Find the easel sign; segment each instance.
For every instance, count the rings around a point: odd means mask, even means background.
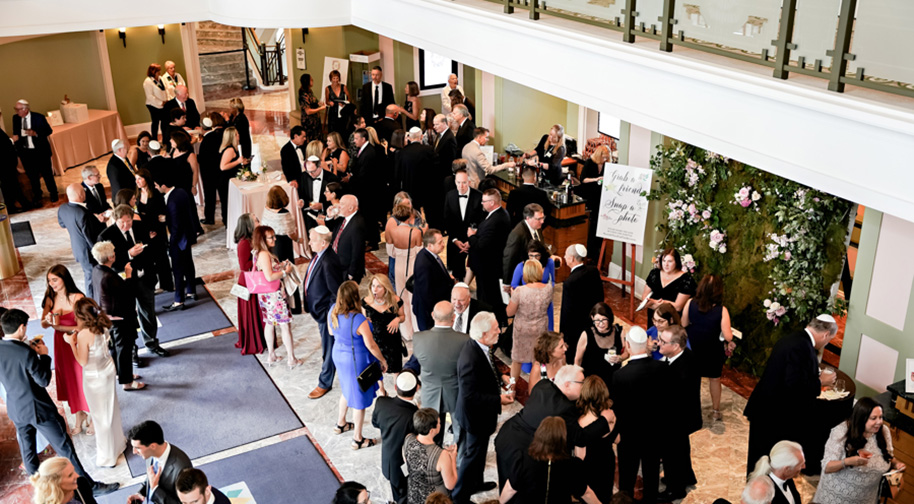
[[[336,70],[340,72],[341,85],[347,84],[349,64],[349,60],[345,59],[326,56],[324,63],[324,71],[322,77],[322,87],[320,88],[319,99],[324,99],[324,89],[331,84],[329,75],[331,71]],[[314,95],[318,96],[317,91]]]
[[[653,172],[651,169],[608,163],[604,167],[600,204],[598,209],[596,235],[604,239],[601,249],[598,266],[603,280],[620,284],[625,297],[625,286],[631,287],[632,291],[629,314],[630,320],[634,322],[635,246],[643,245],[648,207],[647,196],[650,192]],[[608,243],[610,261],[613,253],[613,246],[615,241],[621,242],[623,248],[621,269],[622,279],[611,278],[603,274],[603,263]],[[627,244],[631,249],[631,260],[630,279],[626,281],[626,255],[624,251]]]

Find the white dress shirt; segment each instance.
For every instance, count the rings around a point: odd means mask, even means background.
[[[782,480],[772,473],[769,473],[768,477],[769,476],[772,480],[777,488],[778,491],[784,495],[789,504],[799,504],[794,501],[792,493],[788,490],[784,488],[786,480]]]
[[[21,128],[22,130],[20,136],[26,138],[27,148],[30,149],[35,149],[32,136],[27,135],[25,131],[31,129],[31,112],[29,112],[25,117],[21,118]]]
[[[312,203],[319,203],[321,194],[322,179],[325,175],[324,174],[324,170],[320,170],[322,172],[318,178],[312,180]]]
[[[171,447],[170,443],[166,442],[166,447],[161,457],[152,457],[152,460],[156,461],[158,466],[158,474],[161,474],[164,469],[167,460],[169,455],[170,455]],[[154,494],[158,486],[157,485],[150,490],[149,491],[150,495]]]
[[[464,194],[460,194],[458,190],[458,202],[460,210],[461,218],[465,220],[465,216],[468,203],[469,188],[467,188],[467,192]],[[461,196],[467,196],[465,197],[459,197]]]

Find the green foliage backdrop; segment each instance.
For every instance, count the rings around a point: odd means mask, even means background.
[[[697,282],[705,274],[719,274],[724,282],[724,303],[730,312],[732,326],[742,332],[743,338],[729,364],[751,373],[760,374],[775,342],[785,334],[802,327],[820,312],[843,314],[844,304],[829,297],[831,286],[839,279],[846,249],[850,202],[684,143],[673,141],[651,159],[658,183],[650,198],[665,205],[666,221],[657,227],[665,235],[657,248],[675,247],[683,257],[684,266],[692,270]]]

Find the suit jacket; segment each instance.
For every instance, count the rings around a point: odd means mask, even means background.
[[[120,189],[136,189],[135,175],[130,169],[125,162],[116,156],[112,155],[108,162],[106,172],[111,188],[111,197],[113,201]]]
[[[214,504],[231,504],[231,500],[224,494],[221,491],[214,487],[212,487],[211,490],[212,494],[214,497]]]
[[[440,200],[436,201],[429,197],[440,192],[440,182],[436,187],[432,181],[434,180],[432,176],[435,171],[435,153],[433,147],[415,142],[407,145],[402,149],[398,151],[395,157],[395,181],[399,183],[398,190],[405,191],[413,197],[414,208],[422,208],[432,203],[440,206]]]
[[[481,205],[482,195],[477,189],[470,188],[468,193],[467,204],[465,214],[461,216],[459,201],[459,192],[455,189],[450,191],[445,195],[444,210],[444,216],[445,230],[449,240],[457,239],[461,241],[467,241],[467,230],[470,224],[479,224],[486,215]]]
[[[48,138],[53,132],[51,127],[43,115],[33,111],[29,111],[30,123],[30,128],[36,132],[36,136],[31,137],[34,148],[34,150],[49,157],[52,155]],[[19,135],[19,139],[15,143],[18,150],[29,150],[27,137],[21,134],[22,118],[15,113],[12,118],[12,124],[13,128],[12,135]]]
[[[320,254],[320,259],[311,272],[305,274],[310,276],[310,280],[305,279],[307,287],[305,294],[305,309],[315,320],[320,321],[326,320],[329,307],[335,302],[338,289],[343,279],[343,268],[335,252],[329,247]]]
[[[511,218],[512,226],[523,220],[523,211],[526,205],[532,203],[536,203],[543,207],[544,213],[548,216],[552,205],[550,199],[545,191],[531,184],[524,184],[511,191],[508,197],[506,208]]]
[[[47,355],[40,355],[26,343],[12,340],[0,340],[0,381],[6,390],[6,404],[8,416],[16,426],[33,425],[40,421],[54,418],[58,415],[57,410],[46,389],[50,382],[52,374],[51,367],[51,357]]]
[[[455,416],[461,428],[481,437],[490,435],[495,432],[498,416],[501,411],[501,390],[500,377],[496,376],[482,347],[475,340],[469,339],[463,347],[457,362],[458,393]]]
[[[771,502],[771,504],[789,504],[789,503],[782,490],[778,488],[778,484],[772,479],[772,483],[774,483],[775,489],[775,494],[774,498]],[[794,499],[795,504],[801,504],[801,497],[797,489],[794,481],[791,479],[785,482]]]
[[[379,139],[390,143],[394,131],[403,129],[400,123],[396,120],[385,116],[378,120],[374,125],[376,131]]]
[[[479,274],[492,274],[499,278],[502,274],[502,266],[496,258],[503,257],[507,237],[510,232],[510,219],[506,211],[499,207],[479,223],[476,234],[469,238],[470,245],[469,258],[469,264],[473,271]]]
[[[93,214],[97,214],[102,213],[111,208],[111,206],[108,202],[104,186],[100,183],[98,183],[94,186],[98,193],[100,200],[95,197],[88,185],[84,182],[80,183],[83,187],[86,194],[86,206],[89,212]]]
[[[503,165],[493,166],[488,156],[481,150],[481,146],[474,141],[471,141],[462,148],[462,158],[467,161],[467,170],[470,186],[474,188],[478,188],[479,184],[485,179],[488,174],[493,173],[502,169]]]
[[[355,186],[355,191],[361,201],[370,192],[377,189],[376,184],[383,179],[382,161],[382,155],[379,155],[376,148],[368,142],[361,152],[356,154],[354,162],[354,167],[352,175],[351,184]]]
[[[180,504],[175,488],[175,482],[180,472],[186,468],[192,468],[193,466],[189,458],[182,450],[171,444],[171,450],[168,457],[165,462],[164,467],[160,468],[162,472],[159,482],[152,497],[153,504]],[[146,496],[146,490],[149,483],[148,478],[136,493]],[[147,467],[152,464],[152,460],[148,458],[145,462]]]
[[[130,258],[128,252],[131,247],[125,237],[116,224],[113,224],[100,233],[97,241],[109,241],[114,245],[116,257],[112,269],[117,272],[122,272],[128,262],[132,264],[133,272],[131,278],[127,283],[139,282],[148,287],[154,289],[157,282],[154,253],[148,247],[134,258]],[[135,243],[151,244],[152,241],[145,225],[142,221],[134,220],[131,231]],[[139,272],[143,272],[141,278]]]
[[[356,212],[344,228],[345,218],[336,219],[336,226],[331,244],[336,243],[338,246],[336,252],[344,269],[344,280],[347,276],[359,284],[365,273],[365,260],[367,228],[361,212]]]
[[[91,248],[96,243],[95,239],[104,227],[102,223],[84,207],[76,203],[67,203],[58,208],[58,222],[61,227],[67,229],[70,238],[71,248],[76,259],[81,265],[94,265],[95,261],[91,255]]]
[[[121,327],[138,327],[138,322],[134,291],[130,287],[127,281],[123,279],[110,267],[103,265],[96,265],[93,269],[91,280],[99,306],[110,316],[121,317],[124,321],[113,321]]]
[[[0,129],[0,179],[5,180],[9,177],[13,176],[18,177],[16,170],[18,163],[18,155],[16,152],[16,146],[12,141],[9,135],[4,131]]]
[[[469,143],[474,140],[476,126],[472,119],[467,118],[457,131],[455,137],[458,153],[462,152],[464,147]]]
[[[485,302],[471,297],[466,313],[466,317],[464,327],[466,331],[464,334],[469,334],[469,325],[473,318],[479,313],[484,311],[486,312],[495,313],[497,319],[500,327],[504,328],[507,327],[507,317],[501,317],[500,313],[496,313],[492,306]],[[455,322],[457,315],[455,311]]]
[[[173,188],[168,196],[166,204],[166,222],[170,235],[170,247],[180,250],[186,250],[196,243],[196,232],[194,224],[198,219],[195,206],[187,192],[180,188]]]
[[[390,481],[392,471],[398,471],[403,463],[402,450],[406,435],[414,432],[413,415],[418,409],[416,405],[397,397],[378,397],[375,403],[372,419],[372,425],[381,430],[382,460],[382,474]],[[423,382],[423,395],[425,395],[425,382]]]
[[[373,83],[369,81],[362,86],[362,90],[359,109],[361,115],[366,121],[367,125],[372,125],[375,121],[373,117],[376,115],[378,120],[382,119],[385,115],[386,107],[391,104],[396,103],[392,86],[386,82],[381,83],[381,98],[380,103],[374,106],[373,102],[374,98],[372,90]]]
[[[230,126],[234,126],[237,131],[239,143],[239,147],[243,158],[250,158],[251,154],[252,143],[250,129],[250,124],[248,118],[243,113],[239,113],[233,120]]]
[[[433,327],[428,330],[418,332],[414,335],[413,344],[413,354],[419,362],[421,367],[422,398],[423,406],[436,409],[439,413],[454,412],[457,406],[458,384],[457,365],[461,352],[469,340],[469,337],[450,328]]]
[[[442,178],[452,175],[452,164],[454,160],[458,158],[461,152],[458,148],[457,140],[453,132],[448,128],[440,137],[434,147],[434,150],[437,157],[438,175]]]
[[[580,335],[590,324],[589,312],[596,303],[604,300],[603,284],[599,272],[594,266],[582,265],[569,274],[564,283],[562,298],[562,305],[560,317],[560,332],[577,342]]]
[[[281,167],[284,175],[287,181],[299,181],[304,173],[303,163],[300,159],[296,151],[300,149],[302,155],[302,159],[306,158],[304,150],[306,145],[298,146],[289,141],[282,147],[280,152],[281,158]],[[298,191],[301,191],[300,186]]]
[[[627,365],[613,374],[612,384],[613,396],[613,409],[617,418],[616,430],[620,433],[622,439],[630,442],[657,445],[657,429],[664,424],[667,413],[673,413],[652,391],[664,390],[669,384],[667,376],[668,367],[665,363],[653,359],[648,354],[646,357],[629,361]]]
[[[437,256],[424,247],[416,255],[413,271],[414,285],[412,300],[412,306],[413,312],[417,318],[418,328],[422,331],[432,328],[434,324],[431,314],[435,304],[441,301],[449,300],[453,285],[453,281],[447,271],[443,266],[443,262],[439,263]]]
[[[218,128],[203,135],[198,154],[198,159],[201,175],[209,177],[218,177],[221,172],[220,166],[221,164],[221,155],[219,151],[222,142],[224,129]]]
[[[516,266],[528,258],[527,249],[532,241],[538,238],[538,241],[542,241],[542,231],[538,229],[536,238],[532,235],[525,221],[520,221],[512,230],[508,236],[504,251],[502,264],[503,268],[502,272],[504,283],[510,285]]]
[[[751,421],[758,420],[765,421],[784,412],[789,411],[801,418],[809,414],[811,408],[820,392],[817,354],[810,337],[805,330],[800,330],[784,337],[776,343],[767,362],[764,373],[750,396],[743,414]]]
[[[700,395],[701,387],[701,377],[696,365],[695,356],[690,349],[686,348],[683,352],[675,361],[668,365],[668,374],[670,378],[667,391],[669,411],[674,412],[678,419],[669,426],[672,430],[688,435],[701,429],[703,424]]]
[[[321,180],[320,193],[317,200],[324,206],[321,212],[310,210],[308,205],[312,202],[313,192],[313,187],[312,183],[314,179],[305,171],[301,172],[298,184],[298,190],[299,199],[305,202],[305,206],[302,209],[303,214],[308,214],[311,216],[305,215],[305,225],[308,230],[317,225],[315,218],[319,213],[325,213],[330,204],[324,193],[328,184],[332,182],[340,182],[339,177],[331,172],[323,169],[320,176]],[[330,227],[334,226],[331,222]]]
[[[186,122],[184,127],[190,129],[194,129],[199,127],[201,118],[195,102],[189,96],[185,103]],[[164,108],[166,112],[166,118],[172,109],[180,108],[177,98],[173,98],[164,104]]]

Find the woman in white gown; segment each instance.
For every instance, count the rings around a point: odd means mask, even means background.
[[[112,324],[93,299],[85,297],[77,301],[74,306],[77,328],[77,333],[65,335],[65,340],[70,346],[83,371],[83,388],[95,429],[96,445],[96,464],[101,467],[113,467],[126,446],[126,440],[123,432],[121,414],[116,393],[116,371],[114,363],[108,351],[108,330]]]

